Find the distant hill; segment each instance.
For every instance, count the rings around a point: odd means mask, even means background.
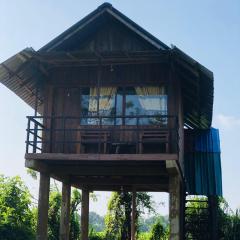
[[[104,217],[103,217],[98,214],[94,212],[89,212],[89,222],[90,228],[93,228],[96,232],[100,232],[104,231],[105,225],[104,221]]]
[[[140,223],[140,232],[148,232],[150,231],[153,224],[159,219],[162,224],[164,228],[166,228],[169,222],[168,217],[169,216],[165,216],[155,215],[156,216],[152,216],[148,218],[140,218],[139,225]]]
[[[140,218],[140,232],[149,232],[153,224],[154,224],[159,218],[164,228],[168,225],[168,216],[164,216],[156,215],[148,218]],[[101,216],[95,212],[90,212],[89,215],[89,220],[90,228],[93,228],[96,232],[100,232],[104,231],[105,227],[104,218],[105,217]]]

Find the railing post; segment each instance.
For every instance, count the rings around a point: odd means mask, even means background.
[[[63,154],[65,151],[65,143],[66,131],[65,133],[66,127],[66,118],[64,115],[63,120]]]
[[[26,153],[29,153],[29,143],[30,129],[30,117],[27,117],[28,121],[27,126],[27,131],[26,146]]]
[[[99,127],[98,140],[98,152],[100,155],[101,151],[101,145],[102,131],[102,117],[100,116],[98,116],[99,120],[100,128]]]
[[[48,126],[49,141],[49,152],[52,153],[53,151],[53,116],[50,116],[50,126]]]
[[[140,141],[140,137],[139,130],[140,132],[139,127],[139,116],[137,116],[137,131],[136,136],[137,134],[136,138],[137,136],[136,143],[136,148],[138,154],[139,152],[139,144],[141,144]]]
[[[179,123],[177,115],[175,118],[176,130],[176,134],[175,132],[176,136],[176,147],[178,155],[179,153],[179,149],[180,151],[179,144],[180,138],[179,131],[179,129],[180,131],[179,126],[180,128]]]
[[[33,145],[33,153],[36,153],[37,147],[37,139],[38,129],[38,125],[35,121],[34,123],[34,137],[33,142],[34,140]]]

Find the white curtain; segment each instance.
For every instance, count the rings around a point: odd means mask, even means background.
[[[135,89],[137,94],[142,108],[146,111],[154,111],[159,112],[165,114],[167,113],[167,97],[166,93],[165,88],[164,86],[160,87],[153,87],[149,86],[151,87],[136,87]]]

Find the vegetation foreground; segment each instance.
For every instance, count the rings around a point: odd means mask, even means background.
[[[35,239],[37,216],[37,201],[33,197],[28,189],[20,177],[13,177],[11,178],[0,175],[0,240],[30,240]],[[90,240],[126,240],[130,239],[131,227],[131,193],[127,192],[118,193],[114,192],[109,200],[107,213],[104,218],[91,211],[89,220],[90,224],[89,237]],[[151,198],[147,193],[137,193],[137,213],[136,218],[137,240],[164,240],[169,238],[169,227],[167,217],[157,215],[154,210],[154,203]],[[234,214],[230,209],[224,199],[220,199],[218,208],[219,228],[219,239],[234,240],[239,239],[240,233],[240,215],[238,211]],[[57,240],[58,238],[60,224],[61,194],[57,186],[51,186],[49,205],[48,232],[49,240]],[[79,212],[81,205],[81,192],[73,188],[71,199],[70,232],[70,240],[80,240],[80,219]],[[152,213],[153,217],[146,219],[142,217],[145,211]],[[96,196],[92,193],[91,198],[96,201]],[[37,176],[32,172],[32,175],[35,179]]]

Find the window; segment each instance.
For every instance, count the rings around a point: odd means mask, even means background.
[[[139,124],[144,125],[166,123],[162,116],[163,115],[167,115],[167,97],[166,90],[164,86],[159,87],[153,86],[147,87],[125,87],[127,88],[119,87],[100,87],[99,89],[96,87],[82,89],[81,100],[81,104],[83,117],[81,123],[83,124],[94,125],[99,124],[100,119],[96,116],[101,116],[102,125],[134,125]],[[139,115],[139,119],[135,117]]]

